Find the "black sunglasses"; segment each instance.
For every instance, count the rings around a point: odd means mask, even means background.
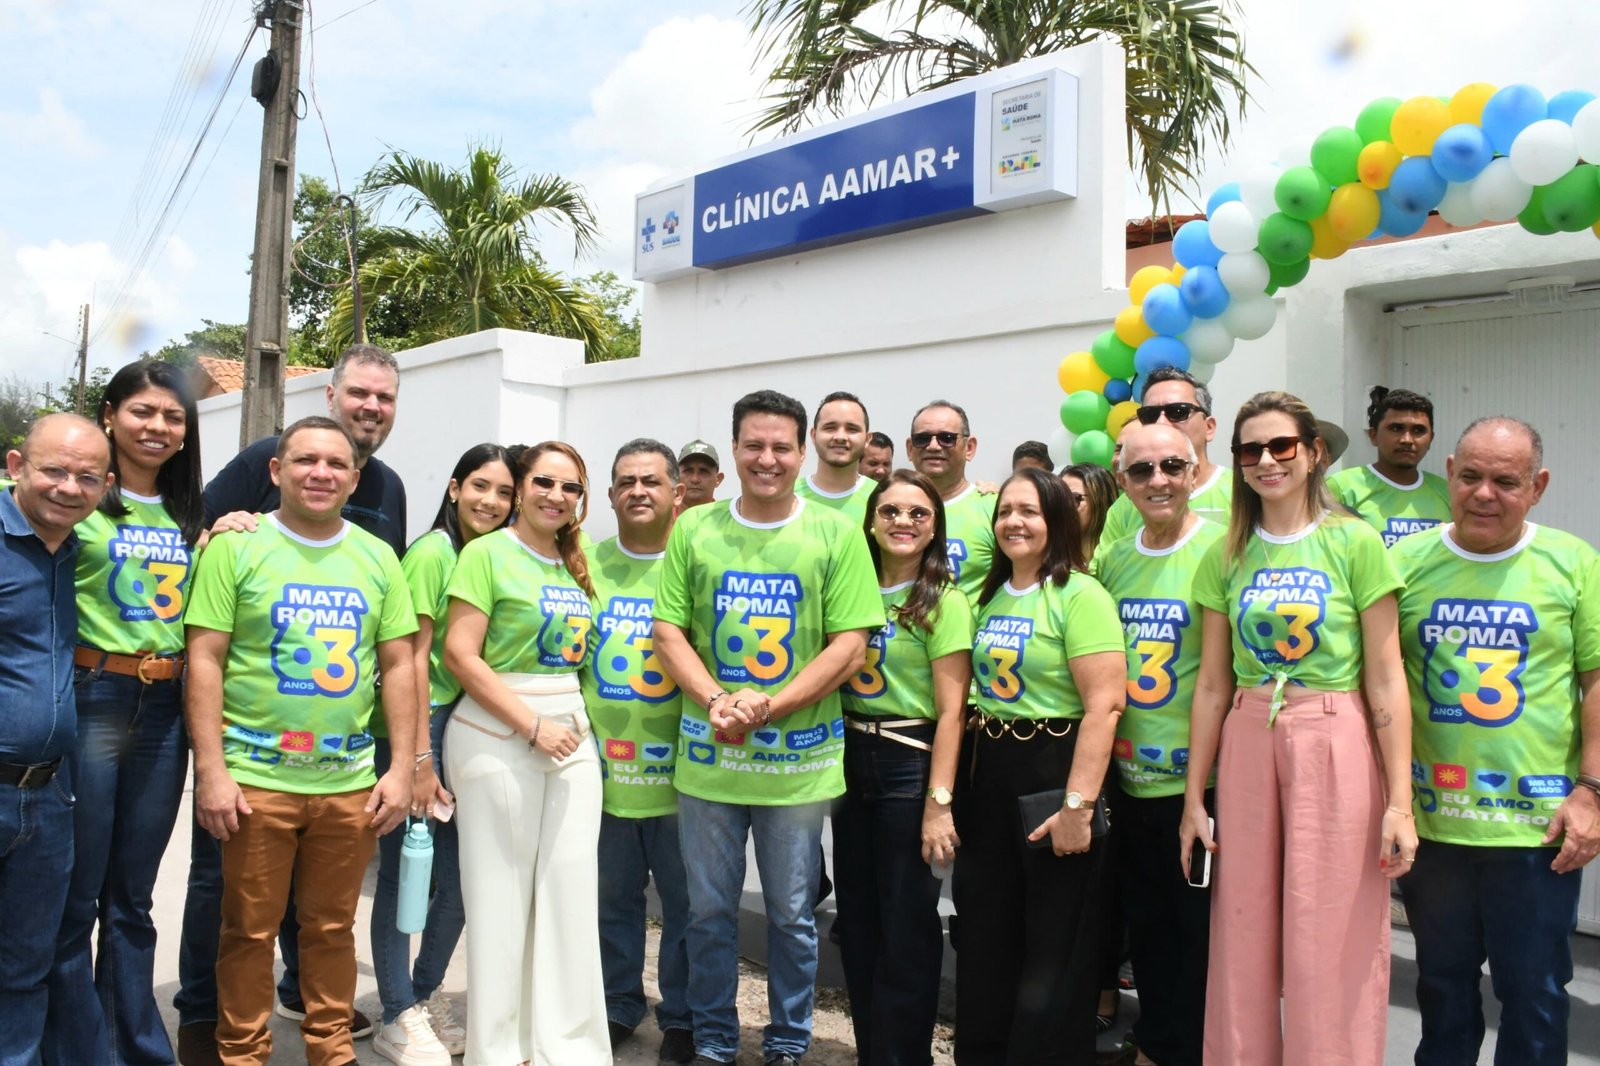
[[[1294,459],[1302,442],[1311,443],[1300,436],[1281,436],[1262,442],[1245,442],[1234,445],[1231,450],[1241,468],[1259,465],[1264,453],[1269,453],[1274,460],[1284,462]]]
[[[585,487],[581,482],[560,480],[546,475],[536,475],[529,476],[529,481],[537,488],[547,494],[559,484],[565,494],[573,496],[582,496],[585,492]]]
[[[1209,416],[1209,412],[1197,404],[1185,402],[1173,403],[1138,407],[1137,418],[1143,425],[1152,425],[1158,422],[1164,414],[1171,424],[1181,424],[1197,413]]]
[[[1135,462],[1126,467],[1123,472],[1125,477],[1135,483],[1144,483],[1150,480],[1158,466],[1163,474],[1170,478],[1180,478],[1192,464],[1187,460],[1169,456],[1156,462],[1150,461]]]
[[[948,448],[952,447],[959,441],[963,434],[951,431],[923,431],[911,433],[911,442],[914,447],[925,450],[935,439],[943,447]]]

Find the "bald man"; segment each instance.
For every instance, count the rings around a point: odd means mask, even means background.
[[[72,656],[78,627],[74,582],[78,541],[72,527],[92,513],[111,478],[108,438],[92,423],[76,415],[57,414],[37,420],[20,447],[7,453],[7,473],[15,486],[0,494],[0,777],[0,1020],[0,1063],[36,1061],[46,1015],[46,985],[73,864],[72,793],[65,760],[77,741]]]

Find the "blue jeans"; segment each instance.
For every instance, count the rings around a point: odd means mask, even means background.
[[[465,924],[459,865],[459,840],[455,822],[431,822],[433,841],[432,889],[426,922],[414,968],[410,960],[411,935],[397,930],[397,916],[400,860],[404,836],[403,828],[378,838],[379,863],[370,927],[374,969],[385,1023],[393,1022],[408,1008],[428,998],[440,986]],[[436,709],[430,719],[430,745],[435,771],[442,776],[443,732],[449,718],[449,710]],[[375,740],[375,770],[381,777],[391,765],[391,750],[387,736]]]
[[[740,1041],[737,1005],[738,967],[738,918],[746,868],[746,840],[753,837],[767,920],[769,1022],[763,1036],[763,1057],[785,1054],[800,1058],[810,1046],[817,957],[817,939],[813,907],[818,875],[822,824],[828,802],[788,806],[734,805],[679,795],[679,824],[683,852],[696,858],[687,865],[690,916],[687,943],[692,960],[688,993],[697,1053],[716,1061],[734,1062]]]
[[[687,1002],[689,965],[686,938],[689,910],[685,865],[680,844],[678,815],[672,814],[643,818],[624,818],[602,813],[598,850],[601,959],[608,1019],[632,1029],[643,1020],[647,1009],[642,977],[645,958],[646,887],[653,875],[662,905],[663,923],[658,953],[658,976],[662,999],[655,1014],[659,1029],[691,1029],[692,1019]]]
[[[46,1020],[49,976],[55,949],[55,937],[65,905],[73,862],[73,808],[69,766],[64,763],[54,780],[31,790],[0,784],[0,1066],[34,1066],[38,1061]]]
[[[1481,966],[1487,958],[1494,993],[1502,1006],[1494,1061],[1497,1066],[1556,1066],[1567,1062],[1568,985],[1573,975],[1571,951],[1582,874],[1556,874],[1549,868],[1557,848],[1475,847],[1422,840],[1412,872],[1399,881],[1417,948],[1418,976],[1417,995],[1423,1035],[1415,1054],[1417,1066],[1453,1066],[1476,1063],[1485,1031],[1480,989]]]
[[[49,1017],[43,1051],[45,1062],[72,1064],[114,1061],[122,1066],[172,1063],[174,1054],[152,990],[157,931],[151,917],[152,895],[160,863],[180,809],[188,762],[181,681],[160,681],[147,685],[134,677],[77,669],[78,748],[70,760],[77,801],[74,811],[75,862],[51,975]]]
[[[887,738],[852,731],[845,734],[846,791],[833,812],[834,869],[841,953],[861,1066],[926,1066],[930,1063],[944,946],[943,925],[938,909],[941,885],[921,856],[921,831],[931,754]],[[924,728],[900,730],[905,735],[931,743],[936,724],[930,720]]]

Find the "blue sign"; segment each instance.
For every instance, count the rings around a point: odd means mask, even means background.
[[[974,134],[976,94],[968,92],[793,144],[695,176],[693,266],[717,267],[895,231],[983,212],[974,203]],[[648,245],[654,232],[641,233]]]

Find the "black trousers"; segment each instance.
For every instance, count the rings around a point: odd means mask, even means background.
[[[957,1017],[955,1059],[961,1066],[1091,1066],[1095,1061],[1095,1017],[1105,928],[1104,871],[1110,860],[1108,840],[1096,840],[1087,854],[1057,857],[1049,847],[1028,848],[1017,803],[1019,796],[1065,785],[1079,731],[1076,724],[1066,737],[991,738],[980,730],[967,734],[955,811],[961,844],[955,869],[953,890],[960,921],[957,927]]]

